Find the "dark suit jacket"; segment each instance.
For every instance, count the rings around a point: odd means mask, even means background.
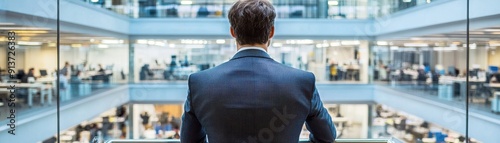
[[[305,122],[308,129],[311,133],[310,139],[314,142],[333,142],[336,137],[336,130],[328,113],[324,107],[315,86],[315,78],[312,73],[292,68],[279,63],[270,58],[266,52],[254,49],[239,51],[231,60],[216,67],[196,73],[190,75],[188,82],[189,86],[189,92],[184,107],[181,130],[181,143],[195,143],[208,141],[212,143],[253,143],[257,142],[286,143],[298,142],[300,133]]]

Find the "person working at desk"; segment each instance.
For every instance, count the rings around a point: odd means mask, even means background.
[[[69,63],[69,62],[66,61],[64,66],[61,70],[60,72],[65,75],[70,75],[71,71],[70,65],[71,66]]]
[[[67,72],[65,73],[61,71],[59,75],[59,81],[60,89],[64,90],[68,88],[69,87],[68,80],[66,77],[68,73]]]
[[[104,75],[105,74],[105,70],[103,68],[101,64],[98,64],[98,69],[99,67],[98,72],[99,74],[103,74]]]
[[[491,74],[489,79],[491,80],[488,82],[493,83],[500,83],[500,73],[493,73],[495,74]]]
[[[21,82],[23,83],[34,82],[35,78],[34,73],[34,68],[30,68],[28,72],[28,74],[26,74],[23,78],[22,76]],[[29,81],[29,78],[33,78],[33,81]]]
[[[80,71],[76,71],[74,75],[71,75],[71,77],[69,81],[70,81],[70,83],[74,84],[78,84],[82,82],[82,80],[80,78],[80,74],[81,72]]]

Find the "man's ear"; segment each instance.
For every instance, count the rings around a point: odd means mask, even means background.
[[[269,39],[272,39],[274,36],[275,27],[273,26],[272,25],[269,35]]]
[[[230,28],[230,33],[233,38],[236,38],[236,33],[235,35],[234,30],[231,26]]]

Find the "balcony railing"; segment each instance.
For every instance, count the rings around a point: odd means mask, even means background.
[[[334,142],[339,143],[401,143],[403,142],[395,138],[390,138],[388,139],[338,139]],[[180,140],[176,139],[172,139],[144,140],[138,140],[140,139],[134,140],[131,139],[127,140],[110,140],[105,142],[108,143],[180,143]],[[301,143],[312,143],[307,139],[302,139],[298,142]]]

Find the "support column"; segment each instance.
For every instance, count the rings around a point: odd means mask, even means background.
[[[134,120],[133,116],[134,118],[134,113],[133,104],[129,104],[127,105],[128,107],[128,118],[127,125],[128,123],[128,128],[127,132],[128,132],[127,138],[129,139],[133,139],[134,135],[133,132],[134,134]]]
[[[328,0],[318,0],[318,18],[327,18],[328,14]]]
[[[368,123],[367,138],[370,139],[374,137],[372,137],[373,121],[373,106],[375,105],[371,104],[368,104]]]
[[[371,55],[370,46],[371,41],[361,41],[359,46],[358,49],[358,63],[360,63],[360,65],[359,70],[360,68],[359,77],[361,82],[364,83],[370,83],[370,77],[372,76],[372,72],[373,72],[370,67],[371,67],[370,62]]]
[[[134,55],[135,55],[134,41],[133,39],[129,38],[128,44],[129,50],[128,55],[129,59],[128,57],[129,62],[128,77],[128,83],[134,83],[135,79],[135,65],[134,61],[135,59]]]
[[[376,41],[369,41],[368,44],[368,56],[369,54],[368,58],[369,62],[368,67],[368,83],[373,83],[374,79],[374,74],[375,68],[374,61],[375,59],[374,44],[375,46],[374,42]]]

